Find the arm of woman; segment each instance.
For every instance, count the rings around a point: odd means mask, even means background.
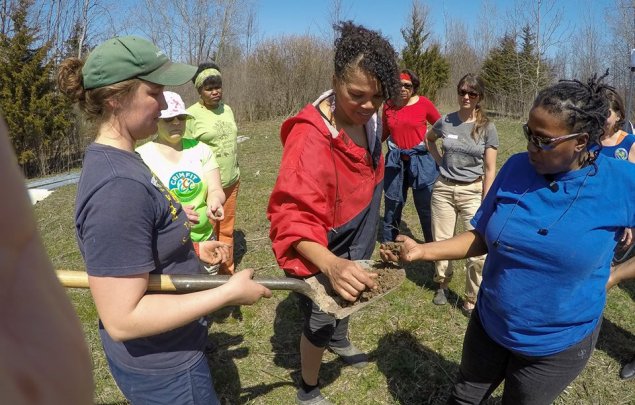
[[[606,287],[607,291],[608,290],[619,283],[623,281],[635,278],[635,256],[625,262],[617,265],[612,268]]]
[[[226,284],[213,289],[180,295],[156,294],[145,294],[148,286],[148,274],[135,275],[124,277],[105,277],[89,276],[89,285],[100,318],[109,335],[116,341],[122,341],[155,335],[183,326],[203,316],[229,305],[249,305],[255,303],[262,297],[271,297],[271,291],[252,280],[253,270],[247,269],[233,275]]]
[[[493,147],[489,147],[485,149],[484,158],[484,174],[483,185],[482,198],[485,198],[493,182],[496,175],[496,169],[497,149]]]
[[[419,244],[412,239],[404,235],[397,235],[396,241],[402,243],[400,256],[396,257],[390,250],[380,246],[380,254],[382,259],[390,261],[401,261],[405,262],[422,261],[455,260],[486,254],[488,250],[485,242],[480,233],[474,230],[470,230],[461,233],[449,239],[434,242]]]
[[[23,404],[41,402],[56,404],[87,404],[93,402],[93,389],[91,357],[83,335],[81,325],[72,305],[54,274],[53,268],[38,232],[34,212],[25,189],[24,180],[9,140],[7,127],[0,117],[0,185],[4,193],[3,214],[0,219],[0,254],[2,261],[0,268],[0,307],[2,311],[2,327],[0,331],[0,402],[7,404]]]
[[[294,244],[295,250],[312,263],[323,273],[327,276],[336,292],[343,298],[350,301],[354,301],[359,294],[367,288],[375,288],[376,286],[370,274],[365,271],[355,262],[338,257],[331,252],[325,247],[318,243],[306,240],[301,240]]]
[[[435,131],[431,129],[426,134],[426,147],[438,166],[442,166],[442,156],[437,146],[436,142],[438,137]]]
[[[221,184],[220,172],[218,168],[217,168],[206,173],[206,179],[208,188],[206,200],[208,208],[207,214],[210,220],[222,220],[224,217],[223,206],[226,197]]]
[[[628,157],[628,161],[632,163],[635,163],[635,143],[632,145],[631,146]]]

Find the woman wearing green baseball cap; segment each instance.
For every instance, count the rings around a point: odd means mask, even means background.
[[[224,306],[250,304],[272,294],[269,290],[253,282],[251,270],[239,272],[225,285],[216,289],[181,295],[147,294],[149,274],[196,274],[202,271],[190,237],[190,224],[182,207],[134,151],[136,141],[155,134],[161,111],[167,107],[163,93],[164,85],[180,85],[190,80],[196,71],[196,67],[170,62],[166,55],[145,39],[130,36],[110,39],[93,50],[84,63],[75,57],[62,62],[58,78],[59,89],[77,102],[88,120],[94,124],[95,140],[86,150],[76,199],[75,220],[77,241],[86,265],[91,292],[100,318],[99,328],[103,346],[113,376],[122,392],[132,404],[152,403],[171,404],[219,404],[212,383],[211,376],[203,350],[207,336],[206,315]]]

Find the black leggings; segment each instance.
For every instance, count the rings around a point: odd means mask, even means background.
[[[576,378],[586,365],[594,349],[601,325],[600,321],[593,332],[576,344],[558,353],[549,356],[533,357],[517,354],[499,345],[488,336],[483,328],[477,310],[473,311],[464,339],[462,356],[458,378],[447,404],[478,404],[487,399],[503,380],[505,381],[502,404],[527,405],[551,404],[561,392]]]

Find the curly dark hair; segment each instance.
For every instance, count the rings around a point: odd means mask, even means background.
[[[194,85],[199,74],[203,71],[210,68],[215,69],[221,72],[220,68],[215,62],[209,61],[211,62],[204,62],[199,65],[196,72],[191,81]],[[222,80],[221,76],[212,76],[205,79],[201,87],[208,86],[218,87],[222,87]]]
[[[406,68],[407,69],[402,69],[400,73],[404,73],[408,75],[410,77],[413,88],[413,94],[417,94],[418,91],[420,86],[420,81],[417,75],[414,71],[411,70]]]
[[[603,79],[608,75],[608,71],[598,79],[597,74],[587,80],[586,84],[578,80],[560,80],[558,83],[544,89],[539,93],[533,104],[533,108],[541,107],[552,114],[562,116],[572,133],[587,133],[589,137],[589,149],[599,150],[601,146],[600,139],[604,132],[606,121],[609,115],[609,100],[606,92],[615,91],[612,87],[602,83]]]
[[[333,26],[340,35],[335,41],[334,72],[336,77],[344,79],[348,70],[353,67],[358,67],[375,76],[381,84],[383,96],[385,100],[391,99],[397,101],[400,89],[399,70],[397,63],[397,55],[391,44],[379,33],[355,24],[351,21],[345,21]]]

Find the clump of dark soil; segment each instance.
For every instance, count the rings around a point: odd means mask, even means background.
[[[402,245],[403,247],[403,242],[385,242],[380,245],[381,249],[388,250],[394,255],[398,257],[400,256],[401,250]]]
[[[386,262],[376,261],[368,271],[370,273],[378,274],[374,280],[377,286],[375,289],[367,289],[361,292],[356,301],[348,301],[342,298],[333,291],[329,291],[329,295],[332,295],[336,303],[342,307],[350,307],[364,303],[378,296],[383,295],[401,284],[405,277],[405,273],[402,268],[390,262]]]

